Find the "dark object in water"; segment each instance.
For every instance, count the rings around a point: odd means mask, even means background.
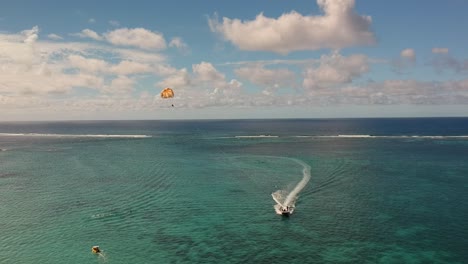
[[[292,208],[291,208],[287,206],[282,208],[281,209],[281,213],[283,216],[287,216],[288,217],[292,212]]]
[[[99,247],[100,246],[93,246],[92,249],[92,253],[97,254],[101,252],[101,251]]]

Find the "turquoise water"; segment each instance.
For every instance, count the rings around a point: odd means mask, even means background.
[[[468,182],[468,119],[417,119],[413,120],[348,120],[172,121],[29,123],[0,123],[0,189],[0,263],[282,263],[286,261],[290,263],[465,263],[468,258],[467,198]],[[290,193],[304,178],[301,162],[310,166],[310,179],[299,193],[294,212],[288,219],[276,214],[271,194],[279,189]],[[103,251],[101,255],[92,254],[90,248],[98,244]]]

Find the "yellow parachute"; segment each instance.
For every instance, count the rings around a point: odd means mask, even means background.
[[[172,98],[174,97],[174,93],[172,89],[170,88],[165,88],[161,93],[161,98],[165,98],[164,99],[168,98]]]

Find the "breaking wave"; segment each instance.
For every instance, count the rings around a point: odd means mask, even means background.
[[[280,136],[268,135],[246,135],[244,136],[235,136],[235,138],[276,138]]]
[[[115,134],[64,134],[42,133],[0,133],[0,136],[8,137],[6,136],[15,137],[60,137],[81,138],[148,138],[152,136],[146,135],[127,135],[121,134],[123,135]]]
[[[396,136],[388,135],[381,135],[377,136],[373,135],[368,135],[350,134],[348,135],[344,134],[346,135],[342,135],[320,136],[310,136],[308,137],[329,138],[392,138],[399,139],[416,138],[439,139],[464,138],[468,139],[468,135],[447,136],[437,135],[394,135]]]
[[[380,135],[358,134],[339,134],[337,135],[280,135],[282,136],[274,135],[248,135],[225,137],[218,137],[221,138],[235,138],[239,139],[252,138],[340,138],[344,139],[349,138],[359,138],[380,139],[378,138],[385,139],[468,139],[468,135],[408,135]]]

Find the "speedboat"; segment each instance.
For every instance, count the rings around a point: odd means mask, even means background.
[[[291,213],[292,215],[293,207],[291,207],[285,206],[287,207],[282,207],[281,210],[281,214],[284,216],[289,216]]]
[[[283,206],[279,205],[275,207],[276,211],[276,213],[284,216],[288,216],[292,214],[294,210],[294,207],[292,206]]]

